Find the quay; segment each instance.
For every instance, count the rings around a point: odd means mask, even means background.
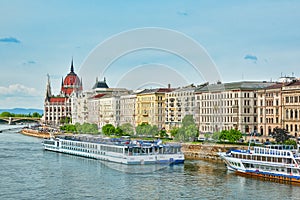
[[[25,128],[21,130],[20,133],[24,135],[35,137],[42,138],[50,138],[50,134],[51,133],[42,131],[30,129],[29,128]]]
[[[241,145],[226,144],[206,143],[193,144],[189,143],[183,143],[181,148],[184,155],[187,160],[205,160],[218,161],[222,162],[221,158],[219,157],[218,152],[225,152],[231,149],[236,148],[241,148]],[[20,131],[21,134],[34,137],[43,138],[50,138],[50,132],[46,130],[33,129],[27,128],[25,128]],[[52,135],[58,135],[62,133],[57,132]],[[242,148],[247,148],[246,146],[242,146]]]

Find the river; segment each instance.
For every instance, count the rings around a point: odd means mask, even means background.
[[[0,134],[0,199],[99,199],[217,199],[300,199],[300,186],[272,182],[238,176],[233,173],[227,171],[223,163],[218,163],[203,161],[193,161],[187,160],[184,165],[168,166],[126,166],[117,164],[102,162],[96,160],[45,151],[42,148],[41,139],[22,135],[13,130],[6,130],[16,126],[0,125],[0,130],[4,130]]]

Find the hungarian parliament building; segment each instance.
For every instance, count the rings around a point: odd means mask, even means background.
[[[51,85],[49,75],[47,83],[44,105],[44,114],[43,119],[45,124],[52,126],[58,126],[67,122],[72,124],[79,123],[90,123],[97,124],[99,129],[108,124],[119,126],[125,123],[129,123],[135,127],[142,123],[147,123],[168,131],[175,127],[180,127],[183,118],[187,115],[193,115],[195,121],[201,133],[211,133],[223,130],[237,129],[244,133],[249,133],[256,132],[261,134],[267,136],[277,127],[285,129],[296,136],[300,129],[300,80],[294,77],[281,77],[278,82],[254,81],[245,81],[225,83],[216,83],[212,84],[206,83],[196,86],[192,84],[178,88],[173,88],[169,85],[165,88],[145,89],[137,91],[132,91],[125,88],[110,88],[105,79],[99,81],[97,77],[93,87],[83,91],[82,81],[74,71],[73,60],[72,60],[69,74],[62,80],[60,93],[56,95],[51,94]]]

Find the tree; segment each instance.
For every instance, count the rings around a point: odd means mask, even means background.
[[[285,141],[284,144],[287,145],[293,145],[295,149],[296,147],[297,149],[297,142],[294,140],[289,139]]]
[[[111,124],[106,124],[106,125],[102,127],[102,130],[103,134],[107,135],[111,135],[115,133],[115,127]]]
[[[239,130],[233,129],[229,130],[223,130],[221,131],[219,136],[219,140],[224,140],[222,141],[228,140],[230,142],[235,142],[239,140],[241,137],[242,139],[242,134]]]
[[[136,128],[136,131],[137,135],[141,135],[154,136],[158,133],[158,127],[154,125],[154,126],[149,125],[151,124],[145,123],[141,123],[143,124],[139,124]]]
[[[116,127],[118,128],[115,128],[115,134],[118,136],[123,136],[123,131],[120,127]]]
[[[196,125],[194,120],[193,115],[187,115],[183,118],[182,122],[182,126],[184,127],[188,127],[190,125]]]
[[[123,123],[125,124],[122,124],[119,128],[122,130],[124,135],[133,135],[134,133],[134,126],[133,128],[132,124],[128,123]]]
[[[2,112],[0,116],[3,117],[13,117],[13,114],[9,112]]]
[[[282,144],[287,140],[291,138],[291,135],[289,135],[289,132],[284,129],[279,128],[275,128],[273,134],[272,132],[272,136],[276,141],[278,143],[282,143]]]
[[[199,134],[198,129],[196,125],[192,115],[187,115],[183,118],[182,123],[182,127],[179,128],[177,133],[175,137],[175,140],[185,142],[189,141],[193,141],[198,135]]]
[[[71,124],[66,124],[68,125],[61,126],[60,129],[61,130],[68,132],[72,132],[73,133],[77,132],[76,126]]]
[[[161,129],[158,134],[159,137],[162,138],[169,136],[168,135],[165,129]]]
[[[175,127],[170,130],[171,137],[173,137],[174,138],[178,133],[179,128],[177,127]]]
[[[38,112],[34,112],[32,115],[33,118],[41,118],[41,116]]]
[[[71,118],[69,117],[61,117],[60,122],[62,124],[69,124],[71,122]]]
[[[85,123],[81,125],[82,124],[76,123],[75,125],[76,129],[79,133],[83,133],[96,134],[98,133],[98,128],[96,124]]]

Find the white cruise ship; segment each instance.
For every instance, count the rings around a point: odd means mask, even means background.
[[[120,139],[112,138],[106,138],[90,136],[84,136],[62,136],[55,138],[45,139],[43,142],[44,149],[46,150],[69,154],[91,158],[125,164],[131,165],[154,164],[175,164],[184,163],[184,156],[181,150],[181,144],[162,144],[161,140],[153,141],[152,142],[139,140]]]
[[[267,180],[280,180],[285,182],[289,182],[300,183],[300,160],[299,153],[297,149],[290,145],[267,145],[264,147],[256,147],[252,150],[231,150],[227,152],[220,152],[219,155],[224,161],[228,169],[233,171],[241,175],[261,177]]]

